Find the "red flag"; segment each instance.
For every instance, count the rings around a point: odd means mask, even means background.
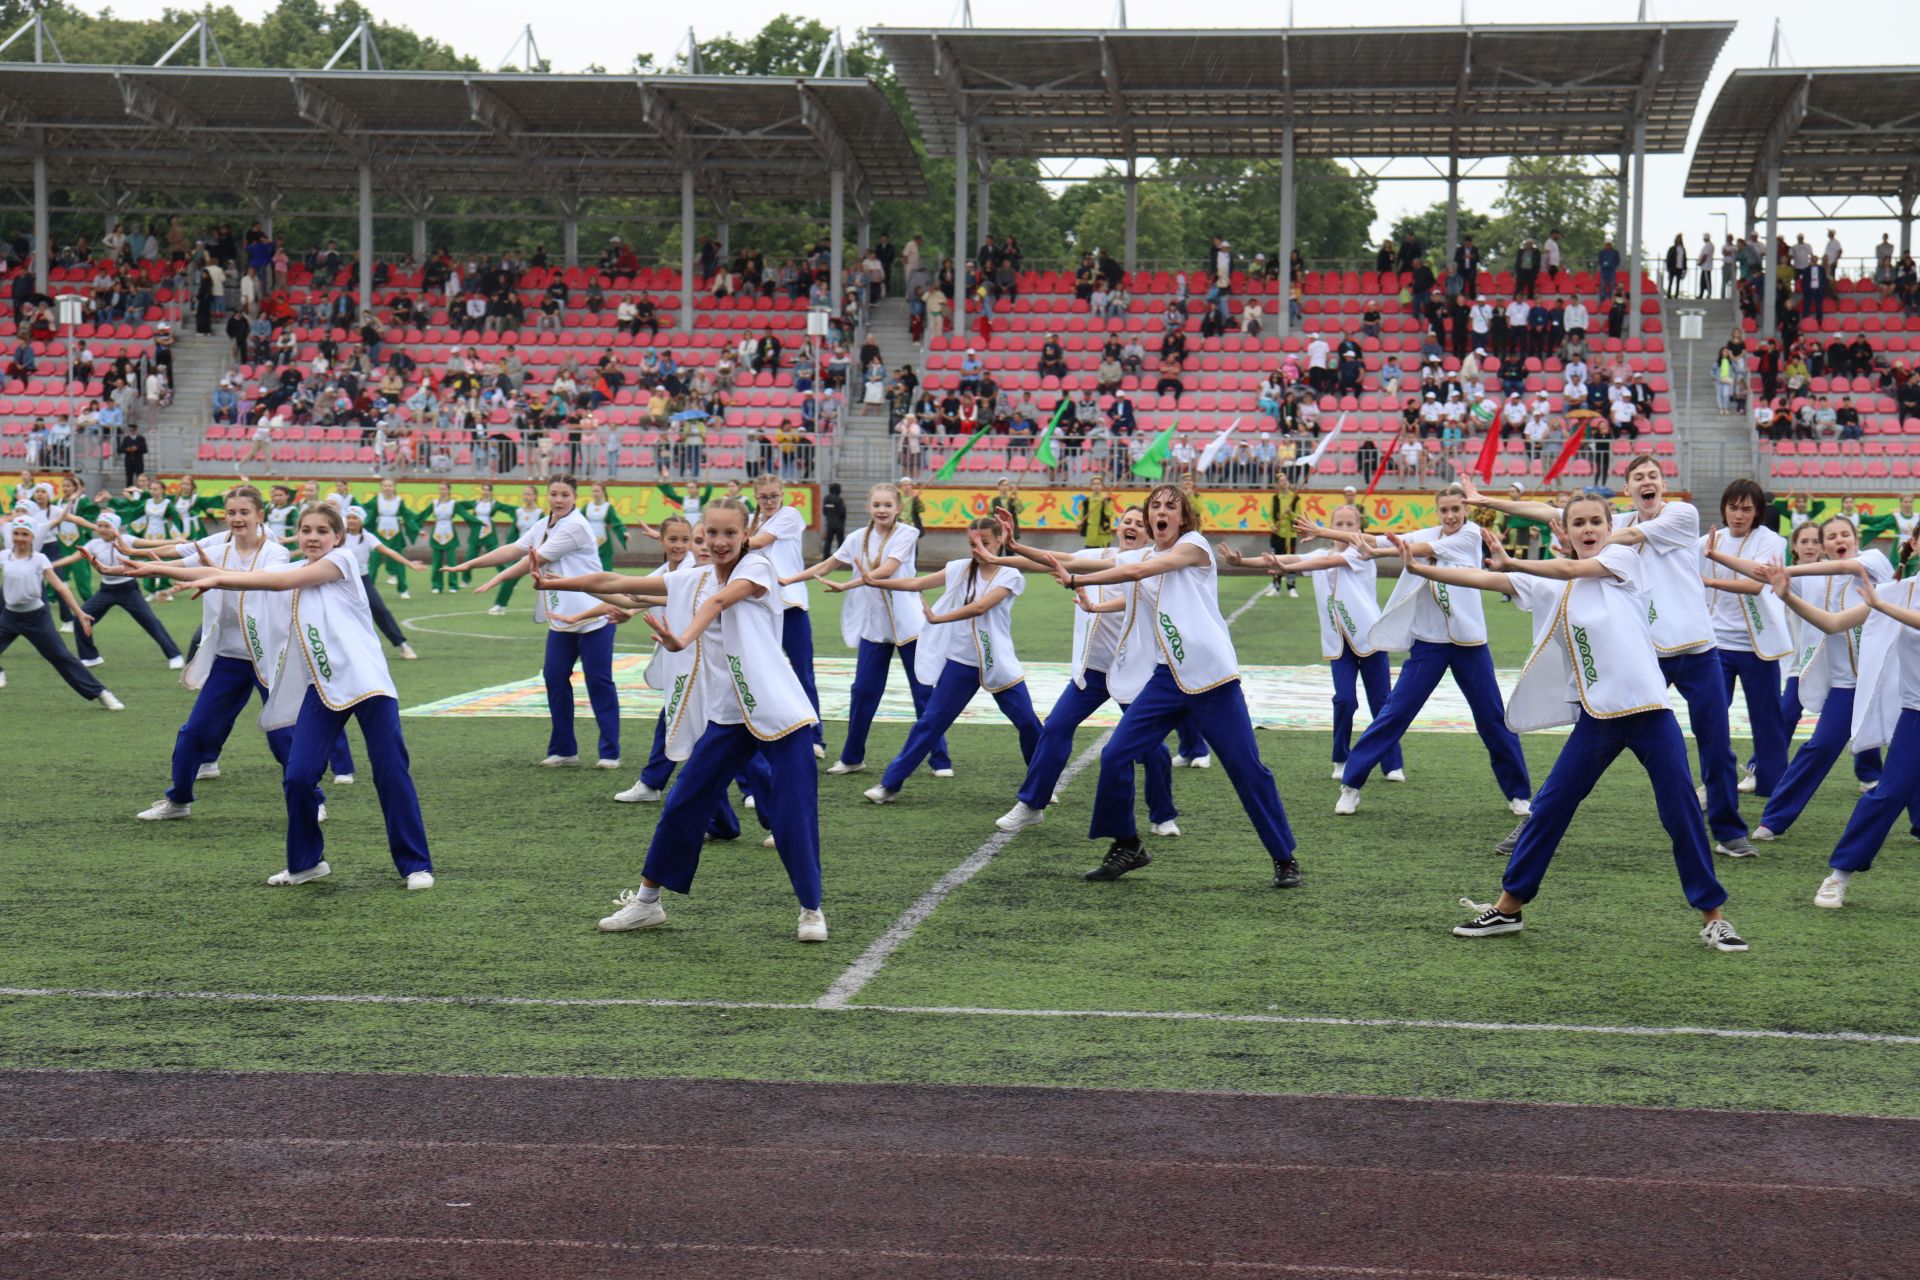
[[[1501,437],[1501,422],[1497,416],[1488,426],[1487,433],[1474,469],[1483,484],[1492,484],[1494,477],[1494,473]]]
[[[1553,464],[1545,474],[1542,481],[1543,487],[1550,485],[1569,465],[1583,444],[1585,436],[1585,423],[1582,422],[1566,442]]]
[[[1388,449],[1382,451],[1380,464],[1366,491],[1365,496],[1370,497],[1374,494],[1375,490],[1391,464],[1393,450],[1396,446],[1395,442],[1390,441]]]

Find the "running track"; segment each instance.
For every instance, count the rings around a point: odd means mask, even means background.
[[[1198,1275],[1504,1280],[1696,1277],[1911,1277],[1920,1265],[1920,1121],[1786,1115],[1332,1098],[1031,1089],[385,1076],[0,1073],[0,1275],[27,1277],[660,1277],[969,1277],[1127,1280]]]

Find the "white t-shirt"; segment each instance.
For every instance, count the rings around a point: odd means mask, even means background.
[[[1793,642],[1784,607],[1770,589],[1749,595],[1708,588],[1707,600],[1716,647],[1739,652],[1755,652],[1756,637],[1760,642],[1760,653],[1771,659],[1792,652]],[[1744,537],[1736,537],[1722,529],[1716,547],[1725,554],[1762,563],[1786,564],[1787,544],[1780,535],[1763,527],[1755,527]],[[1739,576],[1705,557],[1708,535],[1700,537],[1700,572],[1703,577],[1725,579]]]
[[[590,526],[577,509],[551,525],[545,516],[514,541],[523,548],[538,548],[542,559],[554,576],[566,577],[598,573],[602,571],[597,547]],[[535,592],[535,621],[547,622],[551,630],[585,634],[607,625],[607,618],[595,617],[576,624],[560,624],[550,620],[551,613],[578,614],[599,603],[593,596],[580,592]]]
[[[784,505],[761,525],[758,531],[772,536],[774,541],[762,549],[781,578],[791,577],[804,571],[802,540],[806,523],[796,508]],[[808,606],[808,593],[804,581],[778,588],[784,605],[805,610]]]
[[[1009,594],[986,612],[968,623],[973,633],[952,646],[947,654],[948,660],[965,666],[978,668],[981,664],[979,649],[973,637],[984,634],[989,644],[1002,635],[1009,636],[1013,601],[1024,591],[1025,575],[1017,569],[1001,566],[989,574],[976,572],[971,591],[966,588],[967,560],[958,560],[947,565],[948,591],[954,595],[956,605],[964,605],[979,599],[995,588],[1005,588]]]
[[[232,535],[224,532],[209,538],[181,546],[179,564],[188,567],[210,565],[214,567],[240,571],[271,570],[285,567],[290,559],[287,549],[279,543],[264,539],[254,555],[249,556],[232,547]],[[203,597],[202,643],[212,642],[216,657],[251,660],[240,616],[241,592],[216,588]]]
[[[897,645],[916,640],[925,624],[922,612],[911,598],[900,599],[901,594],[858,585],[843,593],[842,636],[849,648],[856,648],[861,641]],[[897,524],[884,539],[869,525],[850,532],[832,557],[856,570],[863,564],[877,575],[887,560],[898,561],[897,577],[918,576],[916,567],[919,530],[909,525]]]
[[[1647,541],[1638,549],[1645,563],[1642,577],[1651,603],[1649,620],[1656,650],[1663,656],[1697,652],[1712,646],[1714,633],[1707,606],[1705,586],[1700,582],[1698,513],[1691,504],[1668,501],[1652,520],[1641,520],[1636,511],[1614,514],[1613,529],[1639,528]]]
[[[23,558],[9,550],[0,559],[0,574],[4,579],[4,606],[9,612],[27,613],[46,607],[42,592],[45,582],[44,573],[52,567],[49,559],[37,550]]]

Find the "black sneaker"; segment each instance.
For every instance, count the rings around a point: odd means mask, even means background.
[[[1303,878],[1299,863],[1295,860],[1277,861],[1273,863],[1274,871],[1272,886],[1277,889],[1295,888],[1302,884]]]
[[[1510,832],[1510,833],[1494,846],[1494,852],[1497,856],[1506,857],[1511,857],[1520,836],[1527,824],[1525,819]]]
[[[1132,840],[1116,840],[1110,847],[1101,864],[1083,875],[1083,879],[1089,881],[1109,881],[1116,880],[1128,872],[1146,867],[1152,862],[1152,857],[1136,838]]]
[[[1520,912],[1505,913],[1488,904],[1475,903],[1471,899],[1461,898],[1460,904],[1478,913],[1474,918],[1452,929],[1453,936],[1469,938],[1493,936],[1519,932],[1523,929]]]

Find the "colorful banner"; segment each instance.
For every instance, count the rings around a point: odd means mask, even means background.
[[[1267,533],[1272,490],[1203,490],[1197,495],[1203,531]],[[1084,514],[1086,490],[1078,488],[1022,488],[1017,491],[1022,529],[1040,532],[1075,532]],[[925,528],[963,530],[973,518],[989,514],[996,488],[927,487],[918,491],[926,506]],[[1382,531],[1410,531],[1438,524],[1431,493],[1377,495],[1360,501],[1370,528]],[[1329,522],[1334,509],[1344,501],[1341,492],[1301,491],[1300,523]],[[1122,507],[1145,502],[1148,487],[1127,487],[1108,490]]]
[[[645,484],[617,483],[607,485],[607,495],[623,523],[630,526],[640,521],[655,525],[665,516],[681,512],[682,488],[672,483]],[[818,528],[818,486],[813,484],[786,485],[784,503],[799,510],[809,528]],[[437,497],[439,480],[405,480],[396,482],[396,490],[410,508],[417,511]],[[510,508],[520,506],[523,489],[532,486],[541,505],[545,506],[545,482],[494,481],[494,500]],[[241,482],[240,477],[197,475],[196,480],[200,492],[214,496]],[[479,498],[480,482],[455,480],[449,482],[455,500],[470,500]],[[378,491],[379,481],[371,477],[349,483],[354,498],[365,498]],[[730,485],[704,485],[701,490],[702,502],[728,495]],[[259,477],[251,481],[264,492],[276,483],[289,483],[298,494],[300,484]],[[742,498],[752,502],[751,485],[732,486]],[[589,487],[583,480],[577,494],[582,503],[589,500]],[[333,491],[333,480],[321,481],[322,496]],[[174,491],[176,477],[164,477],[169,492]]]

